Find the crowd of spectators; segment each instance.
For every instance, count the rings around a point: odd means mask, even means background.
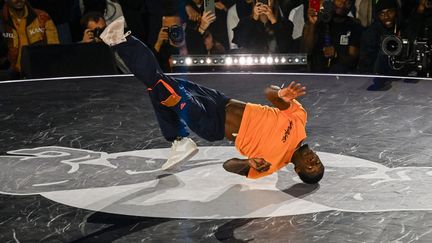
[[[98,36],[108,24],[120,16],[125,16],[128,30],[152,49],[163,70],[170,73],[172,55],[203,55],[237,53],[308,53],[308,70],[316,72],[378,74],[393,75],[406,75],[413,70],[395,69],[390,65],[388,56],[381,51],[381,44],[384,37],[394,35],[414,41],[421,35],[427,39],[432,39],[428,30],[432,17],[432,8],[427,0],[321,0],[321,10],[310,7],[308,0],[215,0],[215,12],[204,11],[203,0],[1,0],[0,4],[3,6],[0,27],[2,33],[0,47],[0,68],[8,70],[11,78],[19,77],[22,46],[98,42]],[[123,72],[129,72],[118,57],[116,59],[119,69]]]

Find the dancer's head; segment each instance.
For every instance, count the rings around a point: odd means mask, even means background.
[[[291,161],[294,165],[294,169],[300,178],[304,183],[310,184],[314,184],[319,182],[322,178],[324,174],[324,167],[320,159],[315,152],[311,150],[307,144],[304,144],[294,152]]]

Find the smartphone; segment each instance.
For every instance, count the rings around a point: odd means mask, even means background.
[[[261,2],[263,4],[268,5],[268,0],[257,0],[257,2]]]
[[[215,0],[204,0],[204,12],[211,11],[209,12],[215,13]]]
[[[321,11],[320,10],[321,5],[321,1],[319,0],[309,0],[309,8],[313,9],[317,12]]]

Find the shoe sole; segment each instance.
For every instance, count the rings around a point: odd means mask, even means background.
[[[176,162],[168,165],[165,165],[168,163],[164,163],[162,166],[162,170],[166,170],[182,162],[186,161],[190,159],[196,155],[198,153],[199,149],[197,149],[193,151],[189,154],[188,154]]]

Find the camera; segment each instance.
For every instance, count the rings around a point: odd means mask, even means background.
[[[383,36],[381,43],[381,49],[384,54],[391,57],[398,56],[405,58],[407,58],[409,53],[409,43],[408,39],[403,39],[394,35],[386,35],[388,36]]]
[[[100,38],[100,36],[104,30],[104,28],[100,28],[98,27],[92,30],[92,31],[94,38],[94,39],[99,38]]]
[[[165,28],[164,31],[168,33],[168,37],[173,44],[179,44],[183,42],[185,37],[183,28],[179,25],[172,25],[172,26]]]
[[[418,72],[421,75],[428,77],[430,76],[432,65],[431,67],[432,55],[432,44],[428,37],[420,37],[412,41],[407,39],[403,39],[397,36],[392,35],[382,37],[381,48],[382,52],[389,57],[389,63],[392,69],[397,70],[407,67],[414,71]]]

